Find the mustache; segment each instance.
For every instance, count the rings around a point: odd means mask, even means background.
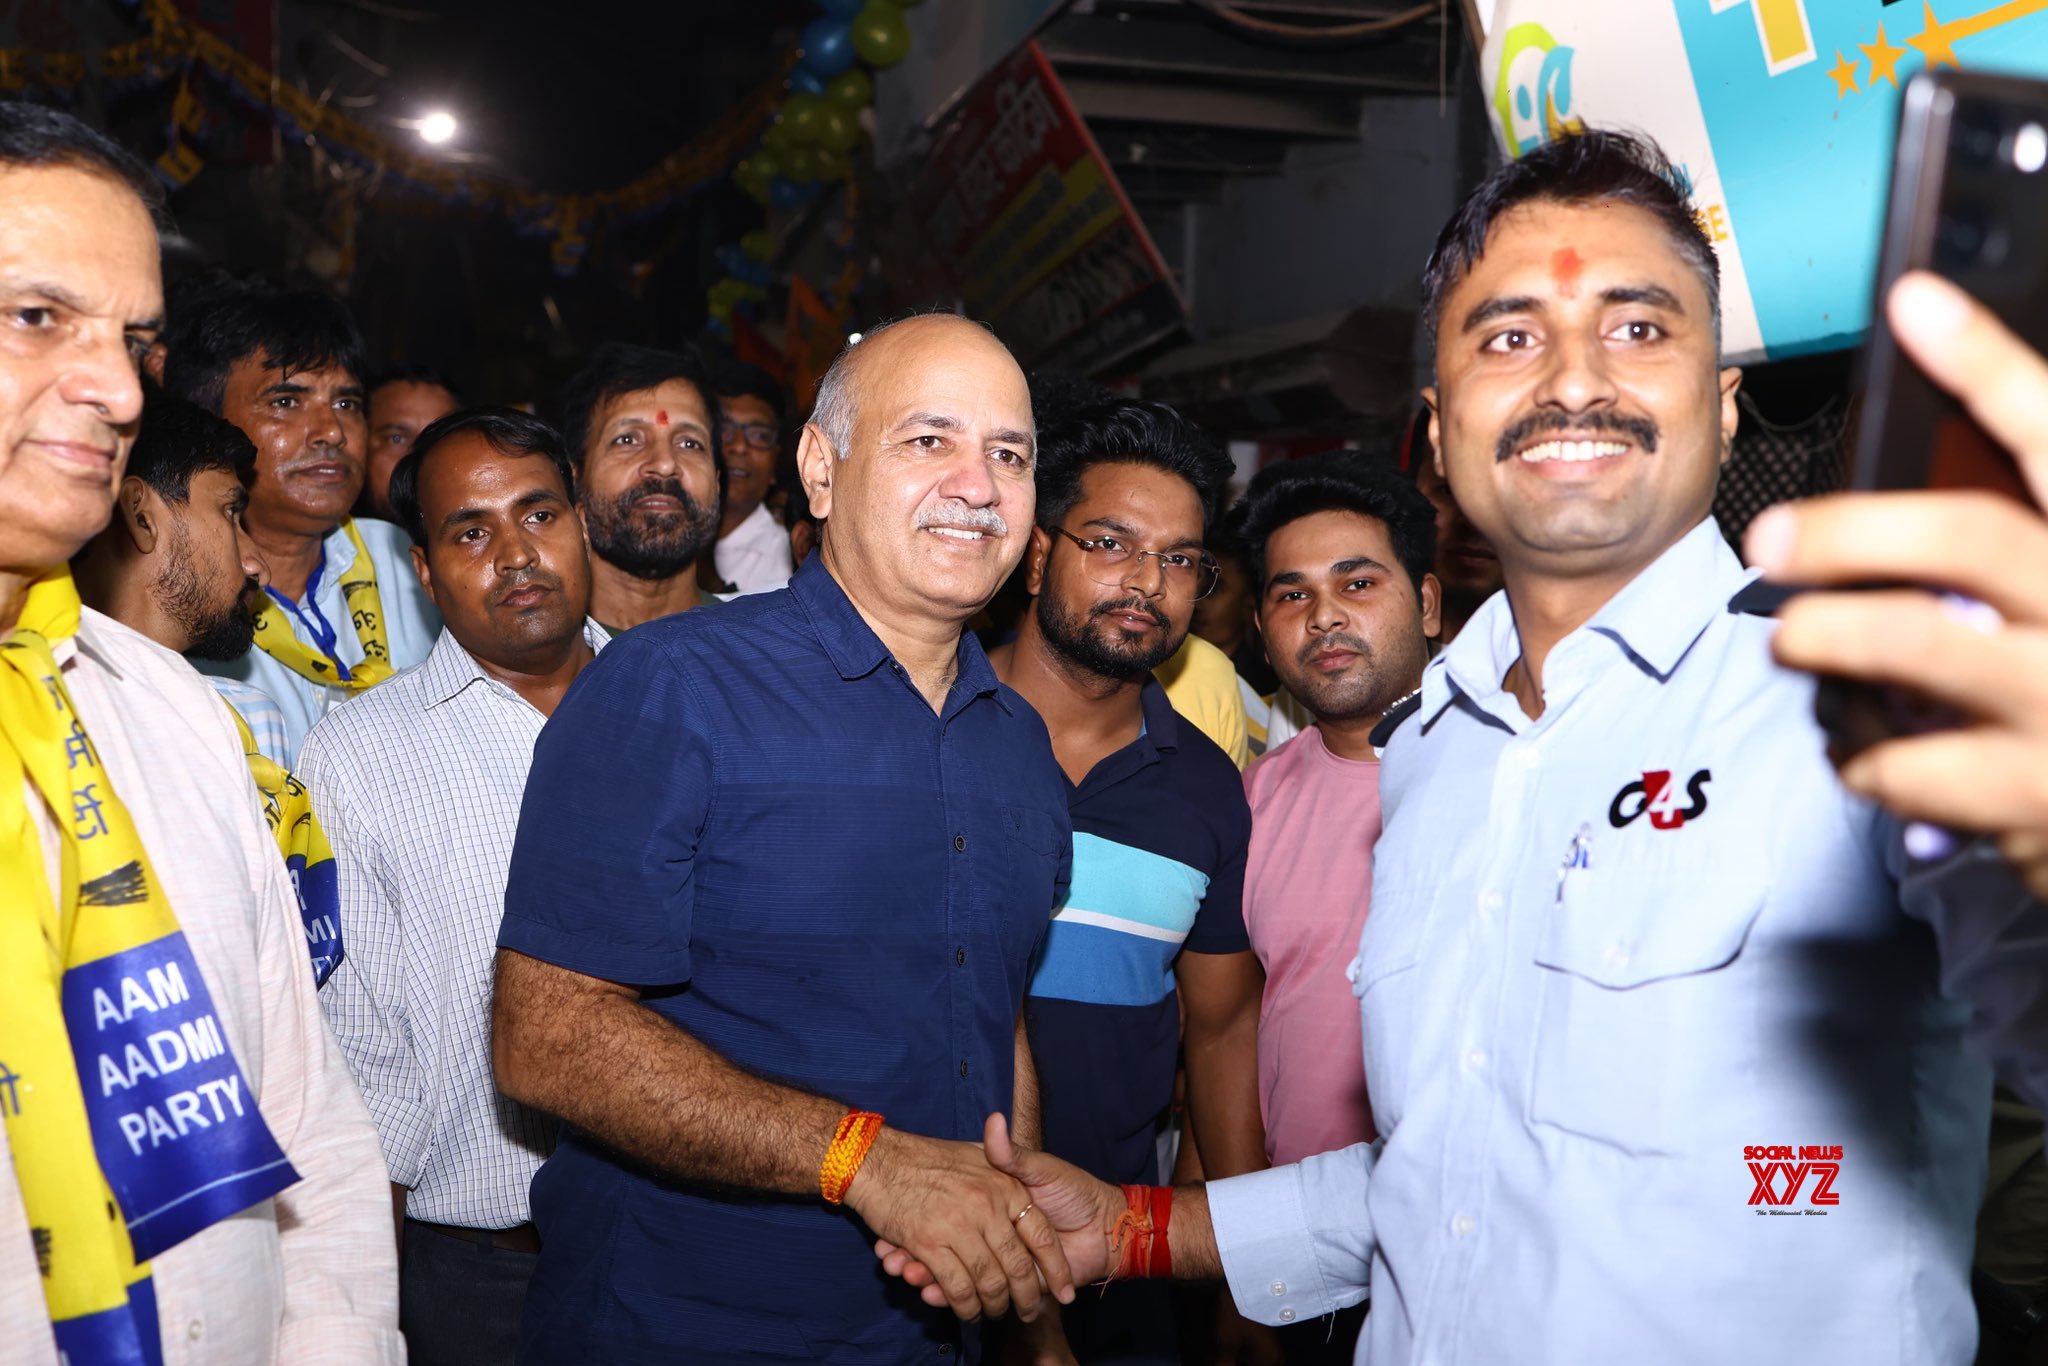
[[[673,476],[652,476],[621,494],[616,505],[621,512],[630,510],[646,497],[667,496],[677,500],[686,515],[695,515],[699,505],[679,479]]]
[[[1135,612],[1149,617],[1163,630],[1171,630],[1171,624],[1168,618],[1153,605],[1138,597],[1132,597],[1122,601],[1094,604],[1089,610],[1089,620],[1120,612]]]
[[[528,587],[537,586],[558,592],[562,586],[559,576],[543,571],[530,569],[504,577],[493,596],[493,602],[501,602],[507,597]]]
[[[1297,652],[1297,663],[1306,668],[1315,655],[1332,648],[1349,650],[1368,660],[1372,658],[1372,650],[1361,637],[1344,632],[1325,636],[1307,643]]]
[[[1521,418],[1504,430],[1497,445],[1496,462],[1505,461],[1533,437],[1546,435],[1559,437],[1603,434],[1629,437],[1647,453],[1655,454],[1660,429],[1648,418],[1595,410],[1581,415],[1548,410]]]
[[[934,509],[920,510],[915,521],[917,529],[943,528],[985,531],[999,536],[1006,535],[1009,529],[1006,520],[992,507],[974,507],[958,501]]]

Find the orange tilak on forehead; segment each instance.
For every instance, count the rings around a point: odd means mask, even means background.
[[[1572,247],[1567,246],[1556,251],[1552,256],[1551,269],[1553,280],[1561,294],[1568,298],[1574,297],[1584,264],[1582,260]]]

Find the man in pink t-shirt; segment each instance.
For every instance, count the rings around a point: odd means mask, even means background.
[[[1359,1012],[1348,978],[1369,904],[1373,845],[1381,830],[1378,757],[1371,735],[1389,709],[1418,686],[1430,639],[1438,633],[1439,587],[1431,572],[1435,513],[1426,498],[1394,467],[1352,455],[1296,461],[1270,468],[1254,479],[1241,513],[1259,587],[1255,617],[1275,672],[1317,723],[1251,766],[1243,776],[1253,817],[1244,899],[1245,923],[1267,975],[1259,1024],[1259,1078],[1268,1156],[1278,1165],[1375,1137],[1362,1060]]]

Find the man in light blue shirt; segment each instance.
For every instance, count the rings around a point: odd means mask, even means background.
[[[1974,960],[2026,902],[1995,860],[1908,865],[1893,821],[1838,786],[1811,715],[1812,681],[1770,661],[1770,623],[1730,606],[1750,582],[1708,514],[1736,426],[1738,370],[1718,368],[1717,270],[1711,250],[1654,146],[1595,131],[1553,144],[1501,169],[1475,192],[1441,237],[1424,290],[1436,339],[1431,438],[1460,505],[1500,553],[1506,584],[1434,662],[1386,746],[1372,904],[1352,973],[1379,1142],[1174,1194],[1163,1260],[1142,1227],[1107,1240],[1126,1197],[994,1141],[991,1160],[1020,1177],[1065,1239],[1076,1277],[1103,1271],[1105,1247],[1138,1248],[1149,1271],[1224,1276],[1242,1313],[1268,1323],[1300,1322],[1373,1296],[1357,1360],[1378,1366],[1813,1361],[1859,1366],[1969,1363],[1976,1339],[1967,1268],[1985,1161],[1990,1071],[1963,1049],[1970,1008],[1940,993],[1941,954]],[[923,1274],[886,1248],[888,1268]]]
[[[414,575],[406,534],[388,523],[348,516],[364,483],[367,437],[362,386],[363,347],[353,322],[339,300],[309,291],[278,290],[257,283],[227,283],[179,300],[167,344],[163,381],[169,390],[237,426],[257,448],[257,460],[244,522],[270,569],[253,649],[232,662],[194,660],[200,671],[250,685],[274,702],[284,721],[286,766],[294,765],[306,734],[329,708],[391,673],[421,662],[432,648],[441,624]]]

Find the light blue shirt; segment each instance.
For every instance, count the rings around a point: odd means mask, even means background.
[[[1371,1366],[1799,1362],[1964,1366],[1976,1340],[1967,1269],[1986,1162],[1990,1069],[1963,1050],[1969,1011],[1941,994],[1935,943],[1982,946],[2024,905],[1998,865],[1975,854],[1905,873],[1896,824],[1837,784],[1811,711],[1813,683],[1768,658],[1771,621],[1728,611],[1747,576],[1710,520],[1685,537],[1551,652],[1543,668],[1545,714],[1531,721],[1500,683],[1521,649],[1505,595],[1496,595],[1425,672],[1419,710],[1392,739],[1381,771],[1385,822],[1354,982],[1379,1141],[1208,1187],[1218,1244],[1239,1310],[1262,1323],[1301,1322],[1374,1294],[1356,1359]],[[1792,1149],[1785,1167],[1747,1147]],[[2007,994],[2041,997],[2020,975]]]
[[[410,559],[410,540],[404,531],[388,523],[365,518],[354,522],[374,565],[393,669],[398,671],[423,662],[432,649],[441,628],[441,619],[421,589]],[[270,756],[292,769],[309,730],[330,709],[352,695],[345,687],[321,685],[297,673],[254,647],[238,661],[192,661],[202,673],[248,683],[272,700],[282,717],[286,753]],[[316,650],[320,648],[308,620],[317,617],[331,629],[340,663],[353,666],[365,657],[341,591],[342,578],[357,553],[343,523],[328,534],[323,543],[323,560],[313,592],[286,615],[297,639]]]

